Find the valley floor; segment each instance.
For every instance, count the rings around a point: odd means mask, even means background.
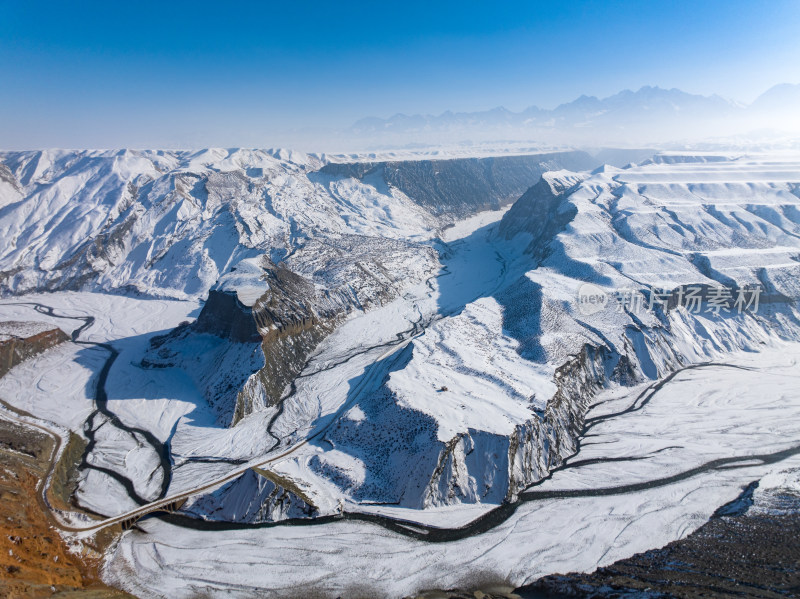
[[[248,597],[257,589],[276,597],[326,595],[399,597],[433,588],[476,588],[492,583],[520,586],[552,573],[589,570],[686,536],[706,522],[718,506],[736,498],[747,484],[776,470],[800,466],[800,399],[796,366],[800,347],[787,345],[733,356],[726,364],[682,370],[664,385],[602,394],[589,416],[592,427],[584,437],[580,454],[572,463],[526,493],[514,511],[487,531],[447,543],[425,542],[426,528],[409,524],[410,534],[398,534],[376,524],[347,520],[302,526],[275,526],[213,532],[186,529],[154,518],[140,522],[141,531],[127,532],[109,562],[108,575],[129,590],[143,596],[159,596],[166,588],[173,597],[190,597],[204,589],[216,589],[230,596]]]

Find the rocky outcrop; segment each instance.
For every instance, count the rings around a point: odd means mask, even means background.
[[[352,307],[346,298],[318,294],[310,281],[294,273],[283,265],[266,270],[266,280],[270,289],[258,299],[250,310],[250,317],[258,332],[264,359],[263,366],[249,377],[237,396],[232,423],[236,424],[240,419],[253,412],[278,403],[287,387],[302,370],[309,356],[319,343],[333,328],[338,319],[344,316]]]
[[[250,308],[242,304],[234,293],[212,290],[193,326],[195,332],[211,334],[221,338],[240,343],[255,342],[261,342],[259,331]]]
[[[275,264],[265,257],[244,261],[222,278],[211,292],[195,322],[182,325],[166,335],[154,338],[142,364],[146,367],[180,367],[192,377],[223,425],[234,425],[249,414],[278,404],[317,346],[353,310],[365,310],[393,299],[405,285],[404,272],[392,266],[390,260],[407,260],[410,255],[421,274],[431,275],[438,265],[434,249],[425,246],[384,240],[379,244],[374,240],[353,240],[346,238],[325,243],[310,241],[290,259],[290,263],[308,271],[308,275],[298,274],[285,263]]]
[[[68,335],[59,329],[45,323],[9,321],[0,323],[0,376],[4,375],[16,365],[54,346],[69,340]]]
[[[503,217],[498,227],[498,235],[506,239],[510,239],[521,233],[529,236],[528,253],[536,254],[536,257],[541,258],[551,240],[574,218],[576,211],[573,206],[564,202],[568,190],[582,181],[584,177],[578,173],[561,172],[544,175],[517,200]]]
[[[166,335],[154,338],[141,364],[146,367],[180,367],[192,377],[223,425],[234,425],[249,414],[278,404],[317,346],[343,319],[356,310],[367,310],[393,300],[409,282],[433,276],[440,267],[437,252],[426,244],[358,235],[339,235],[324,239],[307,239],[280,263],[275,263],[265,256],[242,260],[221,277],[210,292],[196,321],[184,324]]]
[[[281,265],[277,266],[264,262],[262,280],[267,289],[251,307],[241,302],[235,291],[222,288],[211,291],[196,321],[182,325],[166,335],[154,338],[142,364],[146,367],[180,367],[193,378],[223,425],[234,425],[247,414],[277,404],[286,388],[301,370],[309,354],[331,329],[336,319],[346,312],[346,306],[319,298],[312,284]]]
[[[582,430],[586,411],[596,393],[613,381],[639,379],[631,370],[629,360],[603,347],[585,345],[581,352],[556,369],[554,377],[558,390],[548,402],[543,414],[516,426],[512,435],[504,436],[471,430],[457,436],[443,446],[419,507],[479,502],[488,503],[501,503],[515,500],[518,493],[533,483],[541,479],[577,450],[577,440]]]

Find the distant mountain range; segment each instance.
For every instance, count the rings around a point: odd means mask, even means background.
[[[625,90],[606,98],[583,96],[550,110],[532,106],[520,112],[513,112],[501,107],[485,111],[464,113],[445,112],[439,115],[413,115],[397,114],[389,118],[364,118],[352,125],[346,134],[361,139],[374,138],[386,143],[430,143],[501,140],[533,140],[551,143],[653,143],[703,137],[733,135],[760,129],[771,129],[778,133],[799,130],[797,108],[800,104],[800,85],[782,84],[772,88],[748,106],[729,101],[717,95],[705,96],[686,93],[680,90],[646,86],[636,91]]]

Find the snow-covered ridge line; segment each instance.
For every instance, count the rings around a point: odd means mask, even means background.
[[[432,161],[391,163],[397,177],[326,173],[324,157],[285,151],[207,149],[202,151],[49,151],[0,153],[0,225],[7,233],[0,254],[0,294],[9,295],[38,291],[77,290],[111,291],[181,299],[204,297],[217,280],[241,261],[265,255],[277,264],[310,243],[327,244],[329,240],[375,238],[418,243],[435,239],[442,227],[487,206],[497,207],[516,198],[548,168],[589,168],[598,163],[590,156],[576,152],[442,161],[452,172],[435,180],[424,180],[433,170]],[[463,201],[461,191],[478,188],[484,196]],[[458,168],[475,163],[489,167]]]

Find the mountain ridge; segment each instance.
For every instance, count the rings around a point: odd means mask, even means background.
[[[781,91],[796,93],[800,94],[800,84],[780,83],[771,87],[749,104],[735,101],[716,94],[706,95],[689,93],[677,88],[663,88],[657,85],[653,86],[645,85],[634,91],[627,88],[609,96],[601,97],[594,95],[582,94],[573,100],[561,103],[550,109],[533,104],[517,112],[500,105],[489,109],[470,111],[455,111],[448,109],[438,114],[432,113],[416,113],[410,114],[399,112],[388,117],[368,116],[357,120],[351,125],[351,129],[380,122],[388,122],[396,120],[426,120],[438,119],[443,121],[452,120],[456,117],[470,117],[474,118],[480,115],[488,115],[499,114],[507,117],[512,116],[531,115],[563,112],[574,106],[593,104],[598,105],[626,98],[662,93],[711,102],[736,109],[745,109],[761,105],[764,99],[771,97]]]
[[[656,86],[644,86],[635,91],[627,89],[603,98],[586,94],[548,110],[532,105],[516,113],[501,106],[486,110],[467,112],[446,111],[440,114],[410,114],[399,113],[387,118],[369,117],[358,120],[347,130],[347,134],[363,138],[378,135],[399,138],[391,140],[397,144],[401,140],[450,142],[501,135],[510,139],[543,139],[553,143],[653,143],[669,141],[684,137],[697,138],[730,135],[767,128],[779,131],[800,126],[792,110],[800,98],[800,84],[780,84],[771,88],[747,106],[714,94],[709,96],[688,93],[676,88],[667,89]]]

